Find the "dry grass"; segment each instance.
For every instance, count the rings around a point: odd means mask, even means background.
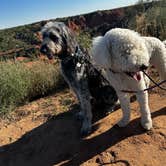
[[[43,96],[51,92],[56,90],[65,84],[59,72],[59,69],[56,64],[51,64],[47,62],[42,61],[38,61],[30,65],[26,65],[22,63],[1,62],[0,65],[0,104],[1,102],[0,109],[0,113],[5,113],[12,109],[16,106],[30,100],[34,99],[34,98]]]

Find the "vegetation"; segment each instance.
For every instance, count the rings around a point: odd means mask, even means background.
[[[88,49],[90,49],[91,44],[92,42],[92,38],[88,32],[84,31],[80,31],[77,35],[77,39],[78,43],[82,46],[81,47]]]
[[[166,31],[165,33],[166,25],[166,16],[165,18],[166,12],[166,1],[164,0],[162,1],[156,2],[154,1],[149,4],[151,5],[150,9],[146,10],[146,4],[142,4],[142,11],[137,14],[135,20],[136,20],[135,24],[133,28],[135,29],[143,35],[150,36],[154,36],[159,38],[162,40],[164,40],[166,37]]]
[[[13,28],[2,30],[0,30],[0,53],[2,52],[6,52],[13,49],[13,54],[10,55],[10,57],[15,57],[19,56],[34,57],[38,55],[39,55],[39,51],[36,49],[28,49],[30,48],[34,48],[32,47],[40,44],[40,41],[37,35],[37,33],[40,29],[40,25],[36,24],[37,25],[27,25]],[[15,50],[20,48],[24,48],[16,53],[14,51]],[[7,53],[6,56],[9,56]]]
[[[16,106],[20,104],[22,104],[37,97],[40,97],[58,89],[64,85],[64,82],[62,78],[59,73],[59,71],[56,64],[52,64],[40,61],[29,64],[28,65],[19,63],[3,62],[0,63],[0,104],[1,102],[0,109],[0,114],[5,113],[12,109]]]
[[[80,37],[84,36],[88,43],[84,42],[83,44],[86,48],[89,47],[89,37],[98,35],[99,34],[103,34],[109,29],[115,27],[123,27],[133,29],[139,32],[144,35],[148,35],[155,36],[163,40],[166,38],[166,16],[165,18],[166,12],[166,1],[164,0],[159,1],[149,0],[138,0],[138,2],[135,6],[131,6],[114,10],[102,11],[98,11],[97,17],[95,17],[96,12],[91,13],[86,15],[79,16],[66,18],[57,18],[56,21],[63,21],[67,24],[70,19],[70,21],[75,20],[74,24],[75,22],[79,27],[80,31]],[[10,54],[10,56],[7,54],[5,55],[9,57],[13,57],[24,56],[33,58],[39,55],[39,50],[33,46],[40,46],[40,39],[38,33],[43,25],[47,22],[44,21],[32,24],[3,30],[0,30],[0,53],[5,52],[9,50],[14,50],[18,48],[25,48],[20,51],[16,53]],[[81,22],[79,23],[80,17],[85,19],[85,26],[81,28]],[[108,17],[106,20],[102,19],[101,15]],[[92,19],[94,18],[98,19],[98,15],[100,21]],[[27,49],[33,47],[35,49]],[[91,24],[91,22],[92,21],[95,23]],[[83,35],[84,31],[86,33]],[[99,22],[99,24],[96,23]],[[55,20],[50,20],[53,21]]]

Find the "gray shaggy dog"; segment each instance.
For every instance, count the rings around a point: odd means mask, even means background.
[[[47,55],[48,58],[51,59],[54,57],[59,58],[61,63],[61,68],[62,74],[64,78],[70,87],[75,93],[78,99],[79,103],[81,107],[81,110],[78,115],[82,121],[81,135],[86,135],[90,133],[92,125],[92,103],[100,104],[104,106],[108,106],[111,110],[114,106],[118,99],[115,91],[110,85],[106,85],[103,81],[100,73],[95,69],[92,66],[87,59],[89,57],[85,51],[80,47],[76,40],[76,36],[74,34],[64,23],[60,22],[49,22],[43,27],[41,32],[43,37],[41,48],[41,52]]]

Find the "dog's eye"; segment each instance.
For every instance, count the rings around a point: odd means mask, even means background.
[[[55,42],[59,41],[58,40],[58,37],[55,35],[51,33],[49,34],[49,38]]]
[[[56,31],[60,33],[60,29],[59,28],[55,28]]]
[[[49,36],[45,33],[43,33],[42,37],[43,35],[43,38],[45,38]]]

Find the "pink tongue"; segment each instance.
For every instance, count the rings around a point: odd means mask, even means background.
[[[133,77],[136,81],[140,81],[141,79],[141,77],[140,72],[136,72],[133,76]]]

